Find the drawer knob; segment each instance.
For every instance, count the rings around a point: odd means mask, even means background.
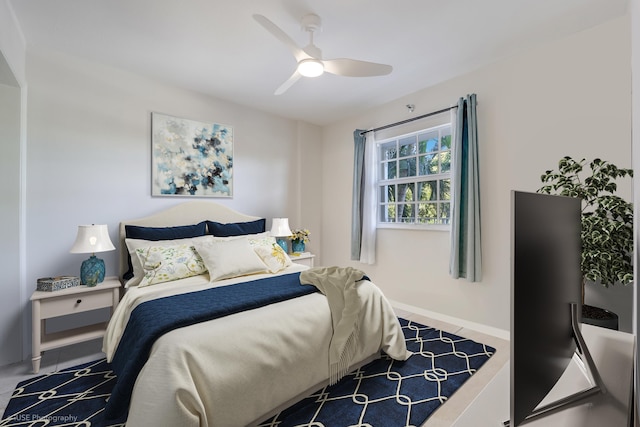
[[[79,304],[83,301],[80,299],[79,299],[75,302],[78,304]]]

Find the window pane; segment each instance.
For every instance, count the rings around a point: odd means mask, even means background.
[[[418,218],[418,222],[421,223],[432,224],[437,223],[438,214],[437,203],[421,203],[418,205],[419,213]]]
[[[419,187],[419,201],[428,201],[437,200],[437,181],[427,181],[425,182],[418,183]]]
[[[404,138],[399,141],[400,148],[399,152],[400,157],[411,156],[416,154],[416,139],[415,135],[410,137]]]
[[[414,201],[414,194],[415,184],[413,183],[410,183],[406,184],[398,184],[398,197],[397,201],[401,202],[406,201]]]
[[[441,142],[441,150],[443,151],[452,149],[451,148],[451,128],[449,127],[442,131]]]
[[[398,204],[398,208],[399,216],[398,221],[405,223],[411,223],[415,222],[414,204],[407,203],[405,204]]]
[[[409,158],[403,159],[398,161],[399,165],[399,177],[403,177],[414,176],[416,175],[416,158]]]
[[[396,205],[390,204],[392,205],[386,205],[384,204],[380,206],[380,221],[383,222],[396,222],[395,217],[395,213]]]
[[[433,154],[427,154],[429,155],[420,156],[419,159],[420,171],[419,169],[420,175],[427,175],[434,174],[439,172],[438,163],[438,157]]]
[[[383,169],[382,174],[383,179],[387,180],[392,179],[396,179],[397,177],[397,162],[395,161],[390,161],[392,162],[383,163],[382,165]]]
[[[380,187],[380,202],[394,202],[396,201],[395,192],[395,185],[391,184],[393,185],[384,185]]]
[[[425,153],[438,151],[438,131],[432,131],[431,132],[419,134],[418,136],[419,146],[419,153]]]
[[[451,151],[445,151],[447,152],[443,152],[439,153],[440,165],[441,169],[441,173],[450,172],[451,168]]]
[[[450,204],[449,202],[445,202],[440,204],[440,219],[442,224],[449,224],[450,222]]]
[[[451,200],[451,183],[450,179],[445,179],[439,181],[440,188],[439,189],[440,200]]]
[[[380,146],[380,160],[391,160],[396,158],[397,156],[397,148],[396,141],[391,141]]]

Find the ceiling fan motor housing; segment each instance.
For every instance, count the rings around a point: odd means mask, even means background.
[[[301,28],[305,31],[309,32],[313,32],[317,30],[322,30],[321,19],[318,15],[312,13],[306,15],[301,18]]]

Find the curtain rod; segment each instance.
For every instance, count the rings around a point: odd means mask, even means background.
[[[360,133],[361,136],[367,133],[382,130],[404,124],[417,120],[421,119],[446,112],[459,107],[456,105],[436,111],[405,120],[390,124],[379,127],[361,132]]]

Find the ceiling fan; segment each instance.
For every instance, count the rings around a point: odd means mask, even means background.
[[[281,95],[303,76],[308,77],[315,77],[327,72],[340,76],[359,77],[380,76],[390,74],[393,68],[389,65],[344,58],[330,59],[322,59],[322,52],[313,42],[313,36],[315,31],[321,28],[321,18],[315,14],[308,14],[301,18],[301,26],[303,30],[309,32],[310,43],[302,48],[298,47],[294,40],[270,20],[263,15],[253,14],[254,19],[273,35],[287,46],[292,52],[298,64],[293,74],[275,91],[275,95]]]

